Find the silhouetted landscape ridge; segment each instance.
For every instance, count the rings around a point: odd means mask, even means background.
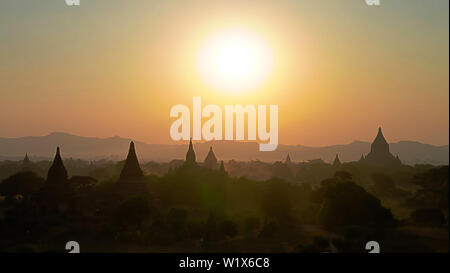
[[[27,152],[31,159],[50,159],[55,146],[63,147],[66,158],[70,157],[90,160],[95,159],[103,159],[122,160],[126,155],[130,139],[117,136],[104,138],[78,136],[60,132],[56,132],[45,136],[30,136],[15,138],[0,138],[0,160],[9,159],[13,160],[22,159]],[[199,142],[195,144],[198,155],[202,158],[206,156],[212,143],[216,153],[221,159],[242,161],[257,160],[271,162],[283,160],[289,152],[293,162],[306,161],[319,158],[327,162],[332,162],[337,153],[340,158],[343,162],[355,161],[359,160],[362,154],[366,155],[370,150],[370,142],[357,141],[347,144],[334,145],[318,147],[312,147],[300,145],[279,145],[276,151],[270,152],[260,152],[256,142],[215,141],[211,142]],[[400,141],[395,143],[389,143],[390,150],[394,156],[398,155],[404,164],[429,164],[438,165],[449,164],[449,145],[436,146],[413,141]],[[185,155],[185,143],[179,144],[148,144],[143,142],[135,141],[136,147],[139,151],[138,157],[144,161],[155,161],[168,162],[174,159],[183,159]]]

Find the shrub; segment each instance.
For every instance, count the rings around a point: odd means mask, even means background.
[[[237,234],[237,227],[235,223],[230,220],[226,220],[221,223],[219,229],[220,227],[220,231],[225,235],[231,237],[235,237]]]
[[[440,209],[434,208],[419,208],[414,211],[411,216],[412,220],[416,223],[422,225],[432,226],[436,226],[436,227],[444,225],[446,221],[444,215]]]
[[[364,190],[362,187],[352,182],[343,182],[341,183],[332,183],[322,187],[319,191],[321,191],[320,197],[321,207],[319,211],[319,222],[329,228],[333,228],[341,226],[348,226],[352,225],[356,226],[379,227],[386,227],[394,224],[394,220],[391,211],[381,206],[380,200]]]

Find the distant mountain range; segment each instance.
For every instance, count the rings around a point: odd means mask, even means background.
[[[91,160],[105,159],[118,160],[125,159],[131,139],[122,138],[117,136],[108,138],[85,137],[62,133],[53,133],[46,136],[31,136],[16,138],[0,138],[0,160],[15,160],[22,159],[27,152],[31,160],[49,159],[53,157],[57,146],[61,147],[61,156]],[[312,147],[297,145],[279,145],[276,151],[270,152],[259,152],[257,143],[250,142],[218,141],[194,143],[197,159],[203,161],[211,144],[218,159],[243,161],[258,160],[271,162],[284,160],[289,152],[292,161],[304,161],[321,158],[326,162],[331,162],[337,153],[343,162],[359,160],[362,154],[366,155],[370,150],[370,142],[355,141],[349,144],[327,146],[321,147]],[[420,164],[425,163],[439,165],[449,163],[449,145],[437,146],[410,141],[401,141],[396,143],[390,143],[390,150],[393,155],[398,155],[404,164]],[[141,142],[135,142],[137,154],[141,161],[148,161],[152,160],[166,162],[176,159],[184,159],[188,147],[187,143],[173,145],[169,144],[149,144]]]

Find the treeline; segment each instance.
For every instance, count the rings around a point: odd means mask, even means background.
[[[170,170],[163,176],[147,175],[142,183],[117,183],[115,179],[98,180],[88,176],[74,176],[65,182],[66,186],[48,186],[43,178],[31,171],[19,172],[3,180],[0,184],[1,204],[0,251],[64,251],[63,246],[66,241],[76,238],[83,246],[84,251],[126,252],[131,251],[176,251],[286,252],[363,252],[365,243],[370,240],[382,242],[385,251],[441,251],[423,243],[417,236],[404,231],[404,227],[412,225],[448,229],[448,166],[429,169],[412,174],[409,190],[390,176],[379,172],[370,175],[373,182],[367,187],[355,179],[355,175],[341,167],[321,182],[301,182],[278,178],[258,182],[244,177],[235,178],[222,171],[206,169],[199,166],[181,166]],[[394,216],[391,208],[382,204],[384,198],[400,200],[403,207],[412,211],[408,218],[400,219]]]

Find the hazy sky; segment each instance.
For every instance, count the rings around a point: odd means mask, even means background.
[[[169,117],[170,108],[177,103],[192,106],[192,96],[202,96],[204,104],[279,104],[279,142],[283,144],[324,145],[348,143],[354,140],[372,141],[381,125],[388,141],[414,140],[437,145],[449,144],[449,0],[381,0],[381,7],[368,7],[364,0],[266,1],[214,1],[82,0],[79,7],[67,7],[64,0],[1,0],[0,5],[0,137],[15,137],[29,135],[44,135],[58,130],[84,136],[107,137],[117,135],[151,143],[171,143],[169,129],[173,120]],[[197,69],[198,52],[209,38],[229,28],[243,29],[261,40],[271,51],[273,59],[269,72],[258,86],[241,92],[228,92],[209,84]]]

